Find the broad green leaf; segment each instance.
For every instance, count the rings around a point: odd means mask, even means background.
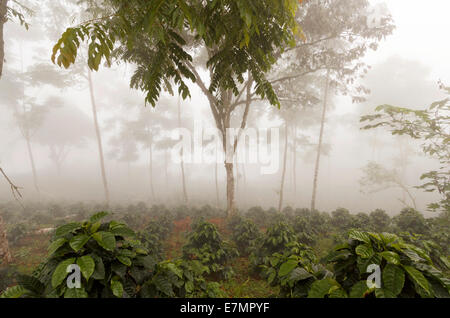
[[[108,215],[110,214],[107,212],[99,212],[95,214],[90,217],[90,222],[92,223],[96,223]]]
[[[118,255],[117,258],[121,263],[127,266],[131,266],[132,264],[132,262],[130,258],[122,255]]]
[[[291,271],[289,278],[291,278],[289,279],[296,282],[302,280],[312,277],[314,276],[303,268],[298,267]]]
[[[185,289],[188,294],[194,291],[194,285],[192,281],[187,281],[185,284]]]
[[[290,259],[291,260],[289,260],[281,265],[279,270],[278,275],[281,277],[285,276],[291,272],[298,264],[298,262],[299,261]]]
[[[273,256],[269,258],[269,261],[272,267],[278,266],[277,265],[279,261],[279,258],[275,256]]]
[[[101,222],[95,222],[97,223],[93,223],[90,228],[90,232],[91,234],[97,232],[97,231],[101,225]]]
[[[181,269],[177,268],[175,264],[171,263],[169,263],[168,262],[167,267],[181,279],[183,276],[183,271]]]
[[[73,223],[69,223],[62,226],[56,229],[55,233],[55,237],[59,238],[76,230],[81,228],[81,224],[77,222]]]
[[[123,286],[121,282],[113,279],[112,281],[111,279],[111,289],[113,293],[116,297],[121,298],[123,297]]]
[[[395,296],[400,294],[404,286],[405,278],[405,274],[402,268],[398,266],[391,264],[387,264],[382,273],[383,285],[383,289],[387,290]]]
[[[74,251],[77,252],[89,241],[90,238],[91,237],[85,234],[79,234],[75,236],[70,240],[69,244]]]
[[[333,279],[329,278],[325,278],[325,279],[316,281],[312,284],[308,294],[308,298],[323,298],[328,295],[331,291],[332,288],[335,287],[339,286],[337,282]]]
[[[51,243],[48,248],[48,256],[50,256],[55,252],[68,241],[64,238],[59,238]]]
[[[360,281],[353,285],[350,292],[350,298],[364,298],[366,292],[370,290],[369,289],[366,281]]]
[[[116,226],[110,229],[111,233],[112,233],[115,235],[125,237],[134,237],[136,236],[135,232],[126,226],[124,225],[118,225],[120,226]]]
[[[93,233],[92,237],[97,241],[100,246],[109,251],[113,251],[115,249],[116,245],[116,241],[114,235],[111,233],[103,231]]]
[[[348,235],[350,236],[348,237],[359,241],[364,242],[368,244],[370,244],[370,238],[368,234],[364,232],[354,230],[350,230]]]
[[[397,253],[389,251],[383,251],[385,252],[381,252],[380,254],[387,262],[395,265],[399,265],[400,263],[400,257]]]
[[[360,244],[362,245],[357,246],[355,251],[357,252],[355,253],[363,258],[369,258],[373,256],[374,254],[374,252],[371,246],[364,244]]]
[[[403,266],[409,277],[417,284],[424,289],[427,293],[431,294],[431,292],[428,280],[424,277],[422,273],[416,269],[410,266]]]
[[[91,257],[94,259],[95,263],[95,269],[91,277],[97,280],[101,280],[105,278],[105,271],[104,264],[101,258],[95,254],[91,254]]]
[[[77,264],[80,268],[81,272],[87,281],[88,281],[90,277],[91,277],[95,270],[95,262],[91,256],[87,255],[79,258],[78,257]]]
[[[67,276],[68,274],[67,269],[69,265],[75,264],[75,258],[70,258],[59,263],[52,275],[52,287],[55,288],[59,286],[64,280]]]

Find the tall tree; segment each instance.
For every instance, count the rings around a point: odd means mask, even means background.
[[[302,10],[298,12],[297,19],[302,26],[306,41],[297,43],[294,47],[286,50],[279,62],[275,72],[270,75],[270,82],[274,85],[276,92],[287,92],[288,100],[305,100],[304,95],[308,90],[308,86],[317,85],[314,81],[309,84],[301,80],[308,76],[314,75],[328,78],[326,88],[332,87],[338,93],[351,96],[354,102],[362,102],[368,90],[362,86],[357,84],[357,79],[367,73],[369,67],[360,61],[367,51],[376,49],[379,41],[391,33],[393,29],[392,20],[389,14],[385,12],[380,16],[376,16],[376,22],[372,21],[373,8],[368,0],[343,0],[327,1],[311,0],[306,2]],[[324,120],[320,124],[320,128],[318,151],[316,155],[316,165],[311,206],[315,209],[315,194],[317,190],[318,176],[318,171],[323,140]],[[315,93],[315,97],[325,101],[322,110],[322,118],[325,119],[328,101],[324,100],[323,95],[329,96],[321,89]],[[297,88],[292,91],[292,85],[297,81]],[[296,109],[301,110],[303,105],[299,103]],[[295,123],[291,126],[296,127]]]
[[[180,153],[180,164],[182,179],[183,199],[184,203],[188,203],[188,196],[186,187],[185,170],[184,154],[184,150],[185,149],[181,148]],[[178,124],[179,128],[182,128],[181,111],[181,98],[179,95],[177,107],[178,109]]]
[[[327,108],[328,104],[329,86],[329,71],[327,71],[326,81],[324,94],[322,114],[320,126],[319,140],[318,143],[317,152],[314,171],[313,188],[312,192],[311,207],[311,211],[315,211],[316,196],[318,179],[320,163],[320,159],[322,152],[322,147],[323,139],[325,124]]]
[[[110,195],[108,183],[106,173],[104,155],[102,139],[98,118],[97,106],[91,72],[91,70],[87,70],[87,76],[89,87],[90,96],[93,118],[96,135],[99,156],[100,162],[101,173],[103,185],[106,204],[109,206],[110,202]]]
[[[88,21],[79,26],[67,29],[54,48],[53,61],[61,66],[68,67],[75,62],[79,45],[87,37],[89,42],[88,66],[96,71],[104,58],[109,62],[116,42],[120,42],[122,49],[121,59],[138,65],[131,82],[132,86],[143,90],[147,93],[146,101],[155,105],[163,87],[172,92],[172,83],[176,84],[181,95],[185,98],[191,95],[184,79],[190,79],[199,86],[208,99],[217,127],[222,132],[223,148],[229,158],[225,164],[227,175],[227,210],[230,215],[235,212],[234,191],[233,160],[235,147],[238,138],[230,140],[226,129],[231,128],[230,117],[235,108],[242,103],[249,105],[251,89],[254,88],[254,94],[267,99],[274,105],[279,106],[279,102],[270,83],[266,79],[265,74],[275,62],[281,48],[291,44],[298,29],[294,17],[299,2],[295,0],[280,1],[276,0],[264,0],[253,2],[238,0],[222,0],[213,2],[180,0],[145,2],[135,0],[126,2],[111,0],[107,9],[99,19]],[[207,52],[207,61],[202,66],[211,73],[209,87],[199,74],[199,69],[193,65],[193,55],[186,50],[192,47],[185,39],[189,37],[193,39],[196,45],[204,48]],[[247,101],[240,99],[247,92]],[[245,117],[240,127],[245,128]],[[244,84],[246,77],[250,83]]]

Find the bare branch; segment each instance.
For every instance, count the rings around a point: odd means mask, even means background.
[[[19,198],[21,199],[22,198],[22,194],[20,193],[20,189],[23,189],[14,184],[9,178],[1,167],[0,168],[0,173],[2,174],[9,184],[11,188],[12,193],[15,199],[20,203]]]

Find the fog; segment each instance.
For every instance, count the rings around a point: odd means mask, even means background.
[[[376,106],[383,104],[420,109],[443,97],[437,82],[450,83],[450,43],[448,39],[450,2],[444,0],[422,1],[370,1],[375,7],[391,14],[395,28],[390,35],[379,41],[377,50],[369,51],[356,61],[370,65],[366,75],[352,86],[363,85],[370,90],[364,101],[356,102],[336,89],[331,89],[323,137],[322,153],[318,177],[316,208],[322,211],[332,211],[341,206],[355,213],[383,209],[392,215],[401,211],[408,199],[404,190],[395,187],[372,193],[364,192],[360,184],[364,167],[370,162],[377,162],[389,169],[395,169],[415,199],[418,210],[429,216],[426,206],[439,198],[439,194],[426,192],[413,187],[421,184],[420,175],[437,167],[437,163],[422,154],[419,142],[407,137],[392,136],[386,129],[362,130],[361,116],[373,113]],[[89,85],[85,70],[85,58],[81,57],[74,68],[66,70],[53,64],[50,59],[52,48],[66,27],[76,24],[78,12],[65,16],[53,1],[42,1],[43,5],[34,4],[35,14],[29,18],[30,27],[28,31],[17,23],[6,23],[5,28],[5,63],[0,85],[0,165],[15,184],[22,188],[23,201],[60,202],[103,202],[105,198]],[[130,79],[135,69],[133,65],[121,62],[92,73],[92,83],[102,141],[106,174],[111,203],[130,204],[142,201],[148,204],[180,205],[185,203],[180,165],[171,158],[176,142],[171,136],[176,128],[189,128],[192,132],[199,123],[204,127],[216,127],[206,96],[197,85],[190,83],[191,98],[183,100],[164,92],[155,108],[144,102],[144,92],[130,88]],[[322,97],[316,102],[292,115],[277,109],[263,101],[254,102],[249,112],[248,128],[280,128],[277,154],[278,169],[272,174],[262,174],[260,163],[240,163],[236,170],[236,206],[242,210],[253,206],[278,207],[283,168],[284,136],[283,115],[296,121],[296,160],[291,145],[287,155],[283,207],[310,207],[322,110]],[[215,177],[216,163],[185,163],[184,167],[188,204],[226,207],[226,174],[223,163],[217,166],[219,198],[217,203]],[[13,201],[10,185],[0,177],[0,202]],[[151,171],[149,165],[149,151],[145,133],[153,133],[153,157]],[[324,77],[321,73],[316,88],[323,97]],[[26,125],[29,140],[28,144],[20,125]],[[31,147],[35,169],[34,178],[30,158]],[[277,65],[269,76],[277,73]],[[289,93],[297,93],[295,86]],[[239,115],[233,126],[238,126]],[[238,116],[244,109],[237,109]]]

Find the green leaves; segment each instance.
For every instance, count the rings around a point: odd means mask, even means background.
[[[111,280],[111,288],[112,292],[116,297],[121,298],[123,297],[123,286],[121,282],[116,278]]]
[[[59,238],[51,243],[48,248],[48,256],[50,256],[55,252],[68,241],[64,238]]]
[[[348,234],[355,241],[341,247],[336,251],[330,254],[327,259],[334,265],[334,273],[338,283],[345,287],[345,291],[350,293],[350,297],[361,297],[374,290],[368,290],[363,283],[367,276],[366,270],[371,263],[380,266],[381,272],[382,288],[375,288],[375,296],[379,298],[412,297],[431,297],[435,296],[434,289],[441,294],[445,294],[446,285],[442,278],[444,274],[432,265],[433,261],[428,252],[429,248],[422,249],[414,244],[408,244],[401,238],[393,234],[352,231]],[[405,286],[413,286],[413,290],[404,290]],[[425,241],[422,246],[430,246]],[[437,285],[432,286],[433,282]]]
[[[351,238],[368,244],[370,244],[370,237],[367,233],[354,230],[350,230],[348,235],[350,239]]]
[[[92,236],[97,242],[100,246],[109,251],[113,251],[115,249],[116,245],[116,240],[113,234],[109,232],[101,231],[93,234]]]
[[[111,221],[109,226],[111,233],[113,233],[115,235],[125,237],[123,238],[130,237],[134,237],[135,235],[134,231],[129,228],[125,225],[121,223],[115,222],[117,221]]]
[[[73,223],[69,223],[62,226],[56,229],[55,236],[57,238],[63,237],[64,236],[72,232],[81,228],[81,224],[77,222]]]
[[[78,234],[71,239],[69,243],[70,247],[76,252],[78,252],[89,240],[90,238],[91,237],[85,234]]]
[[[339,290],[341,288],[339,284],[333,279],[329,278],[325,278],[325,279],[316,281],[312,284],[308,294],[308,298],[323,298],[331,294],[335,291]]]
[[[369,290],[368,286],[366,281],[360,281],[353,285],[352,287],[349,296],[351,298],[364,298],[366,294]]]
[[[420,110],[411,109],[389,105],[381,105],[376,108],[377,114],[365,116],[361,117],[361,122],[372,122],[361,129],[371,129],[379,127],[385,127],[390,130],[392,135],[406,135],[414,139],[422,140],[422,152],[432,158],[436,159],[442,168],[436,171],[430,171],[422,175],[420,180],[427,179],[427,182],[417,187],[422,189],[427,192],[438,192],[441,196],[441,200],[433,203],[428,206],[429,210],[434,211],[438,210],[447,211],[450,206],[450,188],[448,185],[448,169],[444,169],[450,164],[450,155],[448,151],[450,144],[450,140],[447,127],[450,119],[449,113],[450,107],[450,97],[446,99],[434,102],[427,108]],[[446,94],[450,94],[449,88],[440,83],[440,87]]]
[[[387,262],[395,265],[399,265],[400,263],[400,257],[397,253],[389,251],[384,251],[380,253],[380,254]]]
[[[56,288],[64,281],[68,274],[67,270],[69,266],[75,263],[75,258],[70,258],[59,263],[59,265],[58,265],[53,273],[51,282],[53,288]]]
[[[429,285],[428,281],[421,272],[414,268],[415,267],[407,266],[403,266],[404,269],[412,280],[415,283],[422,288],[429,294],[431,294],[430,286]]]
[[[97,213],[91,216],[89,220],[93,224],[98,222],[104,218],[108,215],[110,214],[107,212],[100,212],[98,213]]]
[[[119,255],[118,257],[117,255],[117,259],[123,264],[127,266],[131,266],[132,264],[132,263],[131,259],[125,256],[121,255]]]
[[[282,277],[287,275],[298,265],[298,261],[293,259],[291,259],[286,262],[282,264],[278,273],[279,276]]]
[[[387,264],[382,273],[383,283],[383,288],[391,293],[395,297],[400,294],[403,288],[405,280],[405,274],[402,268],[398,266],[391,264]]]
[[[363,258],[369,258],[373,256],[374,254],[374,252],[371,246],[363,244],[364,245],[359,245],[356,249],[356,254],[362,257]]]
[[[87,255],[77,259],[77,264],[80,268],[81,272],[87,281],[88,281],[90,277],[91,277],[95,270],[95,263],[92,257],[88,255]]]

